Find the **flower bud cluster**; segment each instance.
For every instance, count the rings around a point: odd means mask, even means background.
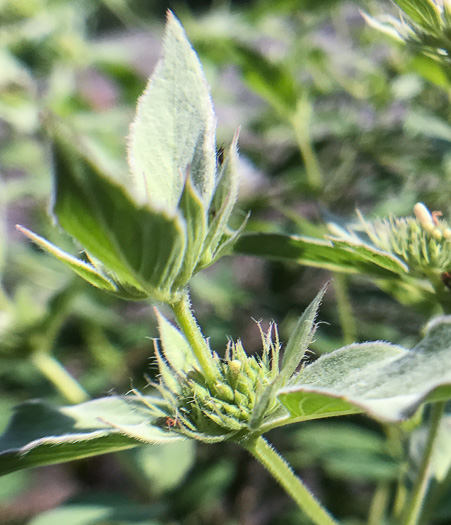
[[[360,216],[362,226],[365,232],[376,247],[394,254],[407,263],[411,271],[420,275],[429,274],[434,271],[441,272],[447,272],[451,267],[451,229],[447,221],[439,219],[441,212],[430,212],[423,203],[417,203],[414,207],[415,217],[379,219],[370,223]]]
[[[209,442],[221,441],[225,439],[243,439],[251,432],[250,423],[256,406],[264,391],[279,374],[279,355],[280,347],[276,329],[273,324],[267,333],[262,332],[263,352],[261,356],[247,356],[240,341],[229,344],[225,359],[221,360],[217,355],[214,356],[219,373],[217,381],[212,385],[208,385],[203,374],[198,369],[192,369],[179,376],[176,386],[165,380],[163,373],[159,382],[156,386],[166,401],[169,409],[167,418],[160,421],[160,426],[172,432],[177,432],[193,438]],[[272,415],[282,407],[274,398],[265,409],[265,417]]]

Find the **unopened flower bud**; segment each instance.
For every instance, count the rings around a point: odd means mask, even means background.
[[[435,226],[432,216],[428,209],[423,203],[419,202],[420,203],[416,203],[413,209],[417,220],[427,232],[431,233],[434,230]]]

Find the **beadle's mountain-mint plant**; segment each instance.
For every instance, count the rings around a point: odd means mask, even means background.
[[[159,331],[154,351],[160,373],[150,396],[134,390],[123,396],[113,396],[59,409],[33,400],[18,407],[0,441],[0,472],[4,474],[25,468],[61,462],[144,445],[191,439],[211,443],[229,441],[249,451],[265,467],[315,525],[330,525],[338,523],[310,492],[286,462],[262,436],[272,429],[308,420],[363,413],[387,426],[408,430],[421,423],[425,403],[431,403],[429,430],[421,448],[417,480],[401,475],[394,507],[370,508],[369,523],[419,523],[429,480],[436,475],[434,446],[440,435],[445,402],[451,398],[451,317],[445,315],[430,321],[422,340],[411,349],[380,341],[349,345],[324,355],[311,365],[304,360],[317,328],[316,317],[325,289],[320,290],[297,323],[285,346],[280,343],[276,325],[261,333],[261,355],[247,355],[241,340],[231,341],[223,354],[210,347],[209,339],[203,335],[192,310],[188,287],[192,276],[232,250],[271,257],[288,258],[337,270],[368,273],[380,283],[396,280],[410,286],[421,285],[448,314],[448,275],[450,227],[420,204],[415,207],[416,218],[370,223],[362,219],[359,235],[351,229],[323,240],[279,235],[241,234],[245,221],[235,231],[230,224],[237,198],[239,172],[236,135],[223,159],[216,151],[214,110],[200,63],[179,22],[169,13],[162,56],[139,103],[131,129],[128,155],[131,172],[119,180],[104,173],[85,151],[83,140],[50,116],[45,124],[52,141],[55,171],[52,211],[57,223],[83,247],[85,257],[75,258],[30,230],[20,230],[94,286],[127,300],[149,299],[167,304],[173,310],[178,329],[156,309]]]

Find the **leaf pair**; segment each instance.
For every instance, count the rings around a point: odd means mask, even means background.
[[[215,118],[207,84],[198,57],[188,41],[180,23],[169,12],[163,48],[163,55],[139,102],[136,117],[132,126],[129,148],[131,175],[118,182],[103,174],[84,151],[84,147],[60,125],[52,125],[55,177],[53,213],[60,225],[82,245],[89,260],[85,261],[73,257],[32,232],[21,228],[31,239],[62,261],[93,285],[128,299],[141,299],[148,296],[164,302],[173,302],[195,272],[213,263],[235,240],[239,232],[231,232],[226,228],[237,198],[238,187],[237,164],[237,136],[233,141],[225,163],[217,167],[215,143]]]

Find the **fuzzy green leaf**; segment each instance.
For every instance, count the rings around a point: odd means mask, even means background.
[[[420,26],[423,30],[430,31],[440,32],[441,24],[441,16],[439,6],[432,0],[394,0],[398,7],[403,10],[406,15],[414,22]]]
[[[4,434],[0,436],[0,475],[26,468],[63,462],[130,448],[145,443],[163,443],[180,439],[176,434],[172,435],[151,424],[155,418],[149,409],[143,404],[143,400],[155,406],[154,413],[158,415],[158,407],[162,400],[151,398],[134,398],[130,396],[126,398],[112,397],[100,399],[74,406],[55,408],[41,402],[27,402],[17,408]],[[127,429],[126,434],[121,428]]]
[[[230,147],[229,152],[220,172],[209,211],[210,221],[208,233],[204,245],[204,259],[201,263],[201,268],[210,265],[215,258],[215,252],[227,226],[238,196],[238,189],[239,185],[238,174],[238,150],[237,146],[238,138],[238,131]]]
[[[233,248],[233,252],[242,254],[256,256],[279,260],[291,261],[303,265],[322,268],[332,271],[351,273],[361,273],[382,278],[393,278],[397,274],[406,273],[406,265],[390,254],[361,245],[357,246],[351,243],[339,242],[335,245],[331,241],[293,235],[279,234],[251,233],[240,236]]]
[[[324,287],[309,305],[300,318],[289,339],[283,355],[281,369],[281,373],[287,381],[293,375],[301,362],[308,347],[311,342],[316,329],[315,319],[326,288]]]
[[[79,259],[65,252],[53,244],[42,237],[21,226],[17,226],[17,229],[23,233],[41,248],[51,254],[59,260],[69,266],[72,270],[91,284],[101,289],[111,292],[116,292],[117,288],[114,283],[106,276],[97,271],[94,266]]]
[[[277,376],[265,389],[259,397],[253,411],[249,426],[253,429],[257,429],[263,420],[266,411],[269,405],[273,403],[277,395],[277,391],[287,384],[288,381],[294,373],[301,362],[306,351],[312,339],[316,329],[315,320],[320,303],[325,292],[325,286],[317,295],[304,312],[297,324],[290,337],[283,355],[280,372]]]
[[[79,155],[57,136],[54,147],[55,167],[55,194],[53,211],[61,226],[80,243],[87,252],[102,263],[108,271],[114,272],[121,283],[131,285],[161,300],[167,300],[170,295],[170,288],[180,268],[186,243],[183,221],[180,217],[154,211],[148,208],[138,208],[125,193],[121,187],[104,177],[90,160]]]
[[[192,276],[201,255],[207,228],[207,213],[201,198],[194,187],[190,176],[188,176],[185,185],[182,196],[180,200],[179,207],[185,219],[186,229],[187,247],[180,272],[175,283],[176,286],[183,287]]]
[[[132,125],[129,147],[129,160],[133,177],[133,186],[132,193],[140,204],[148,203],[160,207],[176,208],[183,189],[184,181],[182,175],[189,166],[194,186],[204,202],[208,204],[212,196],[216,166],[215,151],[215,118],[209,91],[199,59],[186,37],[183,28],[171,12],[168,12],[166,31],[163,46],[163,57],[158,64],[138,105],[136,118]]]
[[[451,316],[439,318],[431,323],[425,338],[411,350],[387,343],[377,342],[350,345],[323,356],[314,363],[304,368],[292,385],[279,391],[279,400],[290,412],[293,418],[301,420],[363,411],[375,418],[386,421],[399,421],[410,417],[421,404],[428,401],[448,400],[451,396]]]
[[[174,371],[177,373],[182,373],[194,368],[198,368],[198,363],[188,342],[179,330],[174,326],[156,309],[155,310],[158,321],[158,325],[161,343],[164,355]]]
[[[361,242],[334,238],[330,237],[333,243],[334,247],[344,250],[348,250],[355,255],[355,260],[366,261],[396,274],[405,274],[409,272],[409,267],[397,257],[389,253],[376,248],[368,244]]]

